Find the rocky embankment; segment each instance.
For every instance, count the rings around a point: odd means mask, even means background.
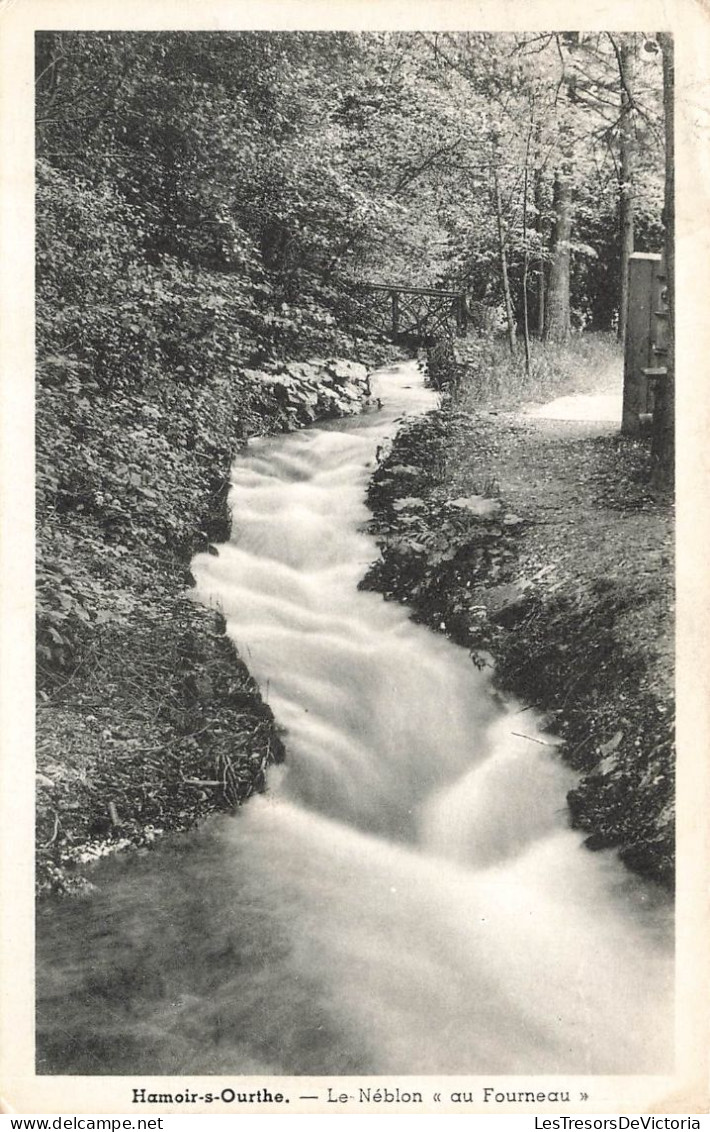
[[[648,454],[644,445],[618,436],[618,430],[545,422],[480,406],[463,385],[455,396],[445,397],[442,409],[402,429],[372,480],[369,499],[382,556],[362,584],[411,607],[413,616],[470,650],[474,664],[494,664],[497,685],[544,713],[550,730],[564,739],[563,756],[580,773],[579,784],[568,796],[571,824],[584,831],[590,849],[616,849],[629,867],[672,888],[674,876],[674,787],[672,579],[672,528],[668,502],[654,498],[647,487]]]
[[[87,864],[117,848],[146,846],[166,831],[185,829],[213,810],[230,809],[263,786],[265,766],[282,757],[283,748],[271,713],[246,667],[224,635],[220,616],[190,600],[189,558],[229,536],[229,472],[236,451],[251,436],[300,428],[318,419],[359,412],[369,397],[368,367],[344,358],[317,359],[239,370],[190,394],[163,385],[119,398],[95,395],[88,402],[85,387],[49,386],[40,391],[52,432],[38,438],[39,528],[37,775],[37,884],[40,892],[83,889]],[[75,456],[79,435],[83,454]]]

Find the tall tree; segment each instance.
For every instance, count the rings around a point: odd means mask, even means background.
[[[666,489],[672,487],[674,479],[675,443],[675,218],[674,121],[674,47],[672,35],[663,32],[657,38],[661,48],[663,63],[663,96],[665,115],[665,197],[664,212],[665,234],[665,262],[668,302],[667,376],[661,390],[654,422],[654,482],[660,487]]]
[[[619,144],[620,153],[619,176],[620,279],[619,300],[618,336],[621,343],[625,341],[627,320],[629,259],[634,250],[634,206],[635,132],[634,126],[635,106],[633,92],[636,57],[636,44],[634,35],[623,36],[620,44],[610,35],[618,63],[620,86]]]
[[[545,173],[538,158],[533,173],[533,194],[536,222],[536,228],[538,247],[536,280],[537,286],[537,336],[542,339],[544,335],[546,299],[546,266],[547,220],[545,206]],[[539,151],[539,126],[536,141],[536,151]]]
[[[544,338],[548,341],[565,342],[569,337],[571,327],[570,306],[570,243],[572,231],[572,185],[569,165],[563,164],[555,172],[553,195],[553,216],[551,242],[551,254],[545,316]]]
[[[551,237],[550,267],[544,333],[545,341],[567,342],[571,331],[570,285],[571,245],[573,217],[573,170],[575,139],[569,106],[576,103],[577,73],[570,61],[570,54],[578,45],[578,36],[575,32],[554,36],[560,63],[560,70],[554,106],[560,106],[559,122],[560,149],[555,172],[553,195],[553,217]]]
[[[495,158],[492,167],[493,191],[498,237],[500,267],[505,309],[508,343],[511,354],[515,355],[516,347],[516,333],[509,279],[506,226],[503,214],[498,167]]]

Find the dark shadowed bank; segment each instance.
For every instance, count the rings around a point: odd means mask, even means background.
[[[147,845],[163,832],[187,828],[214,809],[231,809],[263,786],[265,765],[283,758],[283,749],[273,717],[243,662],[224,635],[223,618],[191,601],[189,563],[193,554],[229,537],[228,493],[230,464],[246,436],[293,429],[317,419],[359,411],[368,398],[368,369],[363,365],[336,358],[243,371],[200,389],[200,415],[187,413],[184,389],[178,397],[169,385],[93,404],[78,458],[70,443],[82,411],[63,387],[51,414],[52,387],[43,389],[39,421],[49,433],[39,441],[52,477],[52,510],[41,496],[38,612],[37,817],[37,881],[40,892],[84,887],[84,865],[118,848]]]
[[[470,649],[474,664],[494,663],[497,685],[545,714],[550,731],[565,739],[561,754],[580,774],[579,785],[567,795],[572,825],[584,831],[590,849],[616,848],[627,866],[672,888],[674,876],[674,767],[672,587],[672,530],[669,500],[650,493],[648,444],[620,437],[614,428],[598,435],[582,426],[535,422],[507,409],[504,391],[489,386],[491,371],[480,368],[495,359],[472,359],[473,365],[458,367],[458,387],[443,397],[441,409],[402,429],[374,477],[368,494],[382,555],[362,585],[411,606],[413,617]],[[542,400],[558,391],[583,391],[596,382],[609,345],[601,342],[579,351],[565,386],[564,371],[544,374],[533,392]]]

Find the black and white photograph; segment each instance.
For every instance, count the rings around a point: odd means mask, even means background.
[[[707,150],[710,88],[688,89],[674,21],[660,22],[655,3],[621,28],[557,10],[557,25],[480,30],[453,4],[410,27],[393,20],[308,25],[240,27],[238,19],[169,26],[169,7],[145,5],[143,27],[59,18],[61,3],[39,7],[32,33],[35,671],[34,753],[24,750],[36,814],[16,813],[34,840],[34,914],[30,933],[32,1062],[15,1095],[56,1098],[64,1078],[88,1079],[87,1093],[43,1111],[103,1111],[118,1111],[309,1112],[672,1111],[663,1096],[679,1089],[684,1112],[705,1111],[707,1049],[692,1049],[692,1010],[708,1000],[683,924],[706,907],[698,889],[697,815],[676,821],[677,624],[692,632],[695,597],[675,591],[695,578],[675,529],[689,447],[676,420],[704,369],[684,370],[690,323],[676,287],[676,216],[688,257],[685,190],[676,185],[678,139],[692,116]],[[678,728],[680,769],[701,753],[687,724]],[[684,792],[707,802],[707,769]],[[689,680],[680,704],[700,711]],[[613,1089],[633,1080],[626,1102]]]

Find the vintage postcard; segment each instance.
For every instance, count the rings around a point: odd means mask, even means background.
[[[25,0],[0,5],[2,109],[2,903],[0,1095],[4,1113],[155,1114],[683,1114],[689,1129],[708,1108],[708,738],[707,481],[710,219],[710,12],[698,1],[581,4],[228,2]]]

